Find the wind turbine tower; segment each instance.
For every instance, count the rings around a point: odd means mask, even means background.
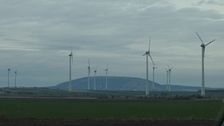
[[[155,86],[155,69],[156,69],[158,68],[154,65],[156,64],[153,64],[153,89],[155,90],[156,89]]]
[[[166,71],[166,76],[167,90],[169,92],[171,92],[171,74],[173,67],[171,69],[168,65],[168,69]]]
[[[70,91],[71,93],[72,89],[72,77],[71,79],[72,73],[72,67],[73,57],[73,53],[71,50],[71,53],[69,55],[69,80],[68,91]]]
[[[10,86],[10,73],[11,69],[9,67],[8,69],[8,89]]]
[[[94,70],[94,90],[96,90],[96,76],[97,70]]]
[[[170,69],[166,70],[166,80],[167,88],[166,86],[168,92],[169,90],[169,70]]]
[[[142,55],[145,56],[146,56],[146,80],[147,80],[145,88],[145,95],[148,96],[149,94],[149,86],[148,73],[148,57],[150,57],[152,62],[153,62],[154,65],[154,63],[152,57],[151,58],[150,47],[151,40],[149,37],[149,44],[148,51],[147,51]]]
[[[105,86],[106,91],[108,88],[108,70],[109,72],[108,65],[105,70],[106,74],[106,78],[105,83],[106,81]]]
[[[174,67],[168,69],[168,82],[169,86],[168,87],[168,91],[171,92],[171,73],[173,68]]]
[[[88,58],[88,90],[90,90],[90,71],[91,73],[90,68],[90,62]]]
[[[205,74],[204,69],[204,63],[205,53],[205,49],[207,46],[215,41],[215,39],[205,44],[199,34],[196,32],[197,37],[198,37],[201,42],[201,46],[200,44],[202,51],[202,80],[201,84],[202,82],[201,92],[201,96],[204,97],[205,97],[205,79],[204,72]]]
[[[14,85],[15,83],[15,89],[17,86],[17,71],[13,72],[15,73],[15,80]]]

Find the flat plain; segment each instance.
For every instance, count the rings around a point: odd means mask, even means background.
[[[12,119],[32,118],[37,119],[62,119],[66,120],[83,119],[139,119],[162,120],[215,120],[219,118],[223,109],[223,103],[218,100],[169,100],[147,101],[135,101],[129,100],[125,101],[119,100],[91,100],[53,99],[0,99],[0,116],[5,118]]]

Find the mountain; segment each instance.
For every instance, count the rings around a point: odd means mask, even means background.
[[[119,91],[123,90],[128,91],[143,91],[145,90],[145,86],[147,82],[145,79],[132,77],[121,77],[109,76],[108,79],[108,90],[116,91],[115,90]],[[72,80],[72,89],[77,90],[85,90],[87,89],[88,79],[87,77],[83,77],[85,78],[81,78],[74,80]],[[175,85],[171,85],[171,90],[174,91],[196,91],[200,90],[200,87],[186,86]],[[106,80],[105,76],[97,76],[96,79],[96,89],[99,90],[105,90],[105,86]],[[155,83],[155,91],[165,91],[167,90],[167,86],[162,84]],[[68,82],[65,82],[58,84],[52,88],[62,89],[64,90],[68,89]],[[94,81],[94,77],[91,77],[90,79],[91,89],[93,89]],[[148,82],[149,84],[150,89],[152,89],[153,82],[149,80]]]

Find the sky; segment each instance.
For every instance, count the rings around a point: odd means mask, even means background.
[[[36,86],[51,86],[68,80],[68,64],[70,51],[73,50],[74,56],[72,66],[72,78],[75,79],[87,76],[88,59],[90,59],[92,75],[94,70],[97,69],[97,76],[104,76],[106,66],[109,65],[109,76],[127,76],[145,78],[145,57],[143,55],[148,49],[149,36],[151,39],[151,54],[157,67],[156,72],[156,81],[162,84],[166,82],[166,70],[168,66],[173,67],[171,78],[172,84],[199,86],[201,85],[201,55],[200,40],[196,37],[195,32],[199,33],[205,43],[215,39],[217,40],[206,48],[205,65],[206,86],[211,87],[219,87],[224,88],[224,69],[223,65],[224,59],[224,55],[223,51],[224,47],[224,0],[119,0],[0,0],[0,84],[1,88],[7,86],[7,69],[11,68],[10,77],[10,85],[12,86],[14,82],[14,71],[18,70],[17,82],[18,86],[25,86],[29,87]],[[149,78],[152,79],[152,64],[149,64]]]

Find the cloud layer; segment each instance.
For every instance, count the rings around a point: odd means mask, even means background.
[[[130,76],[145,77],[145,58],[141,55],[148,49],[148,39],[151,35],[152,45],[151,51],[157,65],[158,66],[156,80],[161,83],[165,83],[165,70],[167,65],[174,66],[172,82],[178,84],[188,84],[198,86],[200,85],[201,71],[201,57],[200,42],[195,35],[195,31],[199,32],[205,42],[207,42],[215,38],[217,41],[206,49],[206,82],[208,86],[223,87],[223,81],[224,69],[223,65],[224,59],[223,49],[224,45],[223,29],[224,23],[224,3],[220,0],[191,0],[187,1],[171,0],[149,0],[145,1],[127,0],[93,0],[67,0],[63,1],[59,0],[0,0],[1,3],[0,8],[0,60],[0,82],[1,86],[6,86],[7,80],[7,67],[18,70],[18,78],[20,86],[44,86],[53,85],[68,80],[68,54],[72,48],[75,52],[73,70],[73,78],[79,78],[87,75],[87,61],[89,57],[93,69],[98,69],[98,75],[105,75],[104,69],[108,63],[110,75],[123,76]],[[13,80],[13,71],[11,74]]]

